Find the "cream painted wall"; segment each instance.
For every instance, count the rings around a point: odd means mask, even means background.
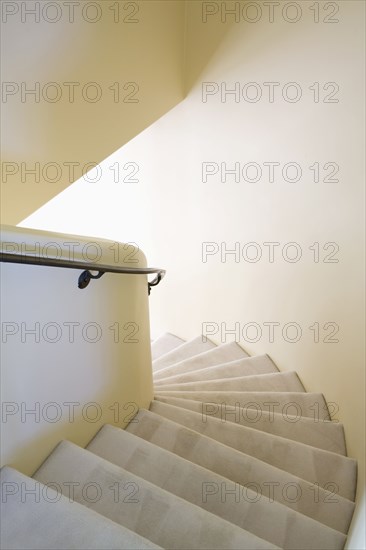
[[[361,1],[319,2],[319,23],[314,22],[313,2],[300,2],[302,13],[297,22],[288,22],[299,14],[291,8],[282,14],[283,1],[271,24],[265,3],[259,1],[263,15],[255,24],[245,21],[242,10],[236,23],[233,15],[222,24],[219,12],[202,21],[202,2],[187,2],[186,78],[188,94],[183,102],[105,161],[103,185],[79,181],[24,222],[28,226],[88,233],[127,241],[134,240],[148,253],[149,264],[160,264],[168,270],[166,279],[150,296],[153,336],[167,329],[187,339],[199,334],[207,321],[219,329],[212,337],[218,343],[224,340],[221,323],[231,328],[239,324],[241,344],[251,353],[269,353],[281,370],[297,370],[307,390],[323,392],[328,402],[335,403],[336,417],[344,423],[349,455],[359,460],[358,506],[347,547],[353,549],[364,549],[364,479],[365,411],[363,249],[364,245],[364,138],[363,129],[364,55],[363,51],[364,5]],[[264,169],[259,182],[234,181],[233,174],[221,183],[219,173],[202,181],[202,162],[242,166],[254,161]],[[213,82],[212,88],[241,86],[254,81],[257,87],[247,88],[248,95],[259,89],[264,96],[256,103],[229,94],[223,103],[218,92],[202,102],[202,82]],[[136,181],[113,181],[112,167],[117,161],[121,169],[129,162],[137,163]],[[241,256],[228,255],[223,263],[219,252],[202,261],[202,244],[206,242],[214,243],[212,250],[239,245]],[[285,181],[280,172],[289,161],[300,165],[303,175],[298,182]],[[264,163],[281,163],[273,183],[269,181]],[[325,163],[335,163],[340,167],[334,181],[323,181],[334,166]],[[268,100],[268,82],[276,82],[274,102]],[[276,243],[274,262],[268,260],[268,242]],[[314,90],[308,88],[318,81],[320,88],[319,102],[314,102]],[[319,182],[314,181],[314,165],[317,161],[321,169]],[[279,323],[270,342],[268,322]],[[263,255],[256,264],[247,260],[258,250]],[[294,326],[302,330],[299,342],[288,342],[295,339]],[[88,190],[88,209],[79,211]],[[302,98],[291,103],[292,94],[301,91]],[[247,19],[256,19],[256,11],[244,12]],[[298,262],[290,262],[295,252],[303,254]],[[287,332],[281,333],[287,323],[297,323]],[[313,256],[319,242],[319,262]],[[210,3],[213,12],[222,3]],[[286,179],[295,178],[290,167]],[[244,245],[257,242],[257,249]],[[314,330],[319,326],[319,343]],[[296,86],[283,87],[292,81]]]
[[[2,202],[1,223],[16,224],[79,178],[94,163],[98,163],[148,126],[182,99],[183,89],[182,81],[184,5],[180,0],[167,1],[159,0],[105,0],[74,2],[41,2],[16,0],[1,2],[2,28],[2,168],[1,186]]]
[[[0,267],[1,277],[1,372],[1,466],[10,465],[27,474],[32,474],[61,440],[66,439],[84,447],[105,423],[124,427],[129,423],[140,407],[148,408],[153,394],[151,364],[150,330],[146,276],[107,273],[99,280],[93,281],[84,289],[79,289],[77,283],[81,270],[1,263]],[[94,260],[101,264],[129,267],[146,267],[146,259],[143,253],[134,246],[114,241],[106,241],[71,235],[5,229],[1,236],[1,251],[26,254],[33,250],[39,258],[57,258],[83,262]]]

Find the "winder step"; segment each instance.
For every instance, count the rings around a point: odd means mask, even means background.
[[[212,549],[272,549],[278,547],[197,506],[186,501],[132,473],[109,462],[86,450],[67,441],[63,441],[55,449],[33,477],[43,483],[58,483],[63,493],[69,497],[72,486],[72,499],[90,508],[161,546],[170,549],[193,549],[201,548]]]
[[[346,455],[346,446],[343,426],[340,422],[324,421],[315,421],[311,418],[298,415],[298,410],[295,406],[289,407],[285,414],[263,411],[258,409],[242,408],[238,406],[229,406],[225,404],[207,403],[186,399],[166,397],[155,397],[155,400],[182,408],[188,409],[201,414],[203,418],[210,416],[220,419],[223,424],[230,422],[267,432],[333,452]]]
[[[154,360],[163,355],[171,351],[181,345],[185,343],[185,341],[177,336],[167,332],[158,338],[153,341],[151,347],[152,355],[152,359]]]
[[[183,383],[159,385],[158,380],[154,384],[155,392],[159,392],[160,388],[164,391],[229,391],[259,391],[282,392],[305,392],[305,389],[300,380],[296,372],[278,372],[274,373],[239,377],[205,381],[205,380]]]
[[[175,362],[175,360],[168,365],[154,373],[154,378],[157,379],[173,375],[195,371],[203,368],[215,366],[224,363],[249,357],[248,355],[237,343],[233,342],[233,343],[224,344],[207,350],[202,350],[202,352]],[[199,339],[202,343],[200,336]]]
[[[170,365],[181,361],[191,357],[209,350],[216,347],[214,343],[208,339],[203,340],[203,336],[199,336],[194,339],[190,340],[186,342],[180,346],[165,354],[160,357],[152,362],[153,371],[157,371]]]
[[[98,433],[88,446],[88,450],[109,461],[200,507],[217,515],[283,548],[290,549],[321,548],[342,547],[352,517],[353,505],[350,501],[342,499],[342,506],[333,507],[333,503],[328,503],[328,513],[324,522],[318,516],[316,521],[281,504],[259,494],[249,487],[244,487],[155,445],[122,429],[106,425]],[[342,532],[342,536],[337,535],[334,530]],[[267,517],[268,521],[263,522],[263,517]]]
[[[230,378],[235,377],[274,373],[279,371],[268,355],[259,355],[261,356],[248,357],[214,365],[189,371],[183,372],[176,374],[165,372],[170,369],[174,369],[174,366],[166,368],[161,371],[156,372],[154,379],[157,384],[188,382],[203,380],[209,380],[223,378]]]
[[[161,547],[90,509],[75,502],[57,492],[55,482],[47,486],[26,476],[10,467],[3,467],[0,472],[1,484],[1,548],[8,550],[61,549],[90,550],[128,550],[157,549]]]
[[[329,487],[331,491],[335,488],[337,494],[350,499],[354,498],[357,473],[357,464],[355,460],[344,456],[253,429],[227,422],[223,427],[219,419],[208,418],[203,422],[200,414],[162,403],[154,400],[149,411],[141,409],[132,422],[128,425],[126,430],[159,445],[191,460],[190,456],[183,455],[176,451],[182,445],[193,450],[202,441],[199,436],[204,436],[208,448],[215,441],[244,454],[250,456],[302,479],[321,487]],[[226,477],[231,477],[221,472]],[[195,453],[195,459],[199,458]],[[252,480],[257,481],[253,476]]]

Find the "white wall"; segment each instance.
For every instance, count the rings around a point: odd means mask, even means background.
[[[302,15],[295,24],[284,20],[296,18],[296,11],[275,12],[274,21],[269,23],[267,7],[261,1],[262,16],[255,24],[230,16],[223,24],[218,13],[202,22],[201,2],[188,2],[186,40],[186,80],[189,93],[183,102],[107,160],[103,186],[80,181],[24,222],[57,230],[80,231],[125,240],[135,240],[148,254],[149,264],[160,264],[169,271],[165,280],[151,295],[152,325],[154,336],[166,329],[188,339],[200,333],[203,323],[226,323],[228,328],[256,323],[263,332],[256,343],[253,331],[240,340],[249,353],[269,353],[282,371],[296,369],[308,391],[319,391],[339,409],[335,416],[345,424],[349,455],[359,460],[358,506],[348,548],[364,548],[363,517],[364,487],[365,379],[363,362],[364,316],[363,264],[364,174],[363,101],[364,71],[363,38],[364,3],[355,1],[319,4],[319,23],[314,22],[313,2],[301,2]],[[236,164],[278,162],[282,166],[291,161],[300,165],[303,174],[299,182],[287,182],[279,174],[271,184],[265,172],[258,183],[235,182],[232,175],[222,184],[219,174],[202,183],[202,162]],[[217,93],[202,103],[202,82],[227,83],[227,88],[255,81],[261,87],[263,98],[255,103],[228,96],[225,104]],[[255,264],[229,255],[225,264],[217,253],[202,261],[203,242],[224,243],[231,249],[238,241],[241,252],[245,243],[257,242],[263,257]],[[114,183],[109,167],[116,163],[136,162],[139,169],[136,183]],[[310,168],[316,162],[338,164],[337,182],[325,182],[323,168],[317,183]],[[303,95],[298,102],[285,101],[281,93],[285,83],[296,82]],[[296,344],[287,341],[295,337],[291,329],[284,337],[281,330],[290,322],[301,328],[302,336]],[[294,264],[288,260],[296,250],[289,246],[287,261],[281,254],[292,241],[303,256]],[[265,82],[279,82],[273,103],[269,101]],[[331,81],[340,87],[329,104],[323,101],[334,88],[322,88]],[[278,242],[273,263],[268,260],[267,242]],[[272,343],[268,336],[268,322],[279,323]],[[320,82],[320,101],[316,103],[310,85]],[[320,262],[314,262],[313,243],[320,243]],[[79,212],[87,188],[89,209]],[[334,342],[325,342],[334,327],[339,327]],[[319,343],[315,342],[314,323],[319,323]],[[217,343],[224,340],[220,330],[212,337]],[[333,246],[340,249],[325,262]],[[252,20],[257,14],[253,11],[243,13]],[[340,20],[326,24],[324,18]],[[325,243],[337,243],[324,250]],[[295,88],[288,87],[289,99]],[[331,15],[335,5],[340,12]],[[213,2],[213,10],[222,4]]]

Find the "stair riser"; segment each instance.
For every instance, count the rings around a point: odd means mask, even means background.
[[[263,374],[268,374],[278,372],[277,368],[268,356],[260,356],[252,358],[246,358],[239,360],[214,366],[214,365],[189,372],[184,372],[181,374],[172,374],[176,371],[172,369],[169,373],[169,369],[157,372],[154,377],[155,382],[160,385],[164,384],[194,382],[202,380],[208,380],[258,375]]]
[[[185,343],[185,341],[178,337],[170,333],[166,333],[159,338],[152,342],[151,350],[152,354],[152,360],[156,360],[163,355],[172,351],[181,345]]]
[[[173,361],[168,365],[162,368],[160,367],[154,375],[156,379],[162,378],[169,376],[192,372],[206,368],[241,359],[248,358],[248,355],[236,342],[230,343],[215,347],[201,353],[192,357],[189,357],[180,361]]]
[[[168,353],[164,355],[152,362],[153,371],[157,371],[173,364],[184,360],[207,351],[216,347],[214,343],[208,339],[201,337],[197,338],[189,341]]]
[[[288,392],[276,392],[274,396],[272,392],[226,392],[220,391],[216,392],[172,391],[166,391],[160,390],[155,392],[156,397],[169,397],[193,400],[200,402],[209,402],[243,408],[254,409],[259,412],[276,413],[283,415],[291,413],[296,410],[296,415],[307,417],[316,421],[330,420],[329,412],[325,401],[322,395],[298,392],[294,393]]]
[[[230,422],[270,433],[339,454],[346,455],[345,441],[343,425],[326,421],[319,422],[299,415],[296,407],[292,406],[286,410],[286,414],[282,414],[265,411],[259,409],[241,408],[237,406],[232,407],[225,404],[205,403],[191,400],[157,397],[156,400],[200,413],[203,420],[207,417],[219,418],[223,424]],[[296,416],[289,413],[294,412]]]
[[[226,379],[207,381],[192,382],[176,384],[171,384],[159,385],[158,380],[154,384],[154,388],[156,392],[163,391],[230,391],[258,391],[281,392],[304,392],[305,390],[296,373],[289,373],[283,373],[267,374],[256,376],[249,376]]]

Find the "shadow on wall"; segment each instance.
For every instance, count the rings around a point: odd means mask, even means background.
[[[184,17],[184,4],[179,0],[167,2],[159,0],[126,3],[89,2],[87,10],[80,2],[70,13],[70,7],[61,2],[57,12],[54,3],[46,9],[38,2],[34,13],[26,12],[26,2],[10,3],[4,14],[2,27],[3,101],[2,107],[3,159],[2,195],[3,199],[2,223],[16,224],[75,181],[102,160],[138,134],[180,101],[183,96],[182,72]]]
[[[248,50],[244,54],[254,58],[260,62],[262,57],[276,44],[281,43],[282,39],[286,40],[286,35],[294,30],[289,23],[296,13],[284,12],[289,21],[284,20],[281,29],[281,33],[278,33],[278,25],[271,27],[266,23],[281,19],[274,10],[274,6],[249,1],[231,2],[198,2],[194,0],[186,0],[187,22],[185,36],[185,60],[184,73],[185,95],[186,97],[196,84],[201,84],[205,72],[214,67],[210,66],[216,52],[221,49],[221,58],[229,59],[225,55],[225,48],[230,56],[230,37],[241,36],[245,35],[248,39]],[[265,25],[266,34],[259,47],[257,43],[255,51],[250,52],[250,37],[258,32],[260,25]],[[216,64],[215,68],[218,72],[221,65]],[[227,72],[228,67],[226,62],[225,68]]]

